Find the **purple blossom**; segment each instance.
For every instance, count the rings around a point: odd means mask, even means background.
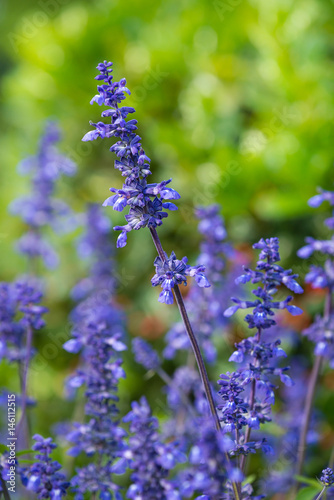
[[[327,468],[323,470],[322,469],[322,474],[320,478],[320,482],[325,486],[328,487],[334,484],[334,474],[332,469],[331,468]]]
[[[150,167],[150,159],[145,153],[141,145],[141,138],[136,134],[137,126],[137,120],[131,119],[127,121],[128,115],[135,112],[134,108],[119,105],[130,93],[124,78],[117,82],[112,82],[112,63],[105,61],[97,66],[100,74],[95,78],[99,81],[103,80],[104,84],[98,86],[98,94],[90,101],[110,108],[102,112],[102,118],[109,117],[112,123],[106,125],[104,122],[90,123],[96,128],[83,136],[83,141],[90,141],[99,138],[108,138],[115,137],[120,139],[109,149],[116,154],[115,166],[126,179],[121,189],[110,188],[110,192],[115,193],[104,201],[103,206],[112,206],[115,211],[122,211],[126,206],[130,207],[129,214],[125,216],[127,224],[123,226],[115,226],[114,229],[122,231],[117,241],[117,248],[125,247],[127,240],[127,233],[133,230],[137,230],[143,227],[156,227],[162,224],[162,220],[169,215],[163,210],[176,210],[177,208],[173,203],[162,201],[179,199],[180,195],[173,189],[167,186],[171,181],[171,179],[159,183],[147,184],[147,176],[151,174]]]
[[[279,243],[277,238],[262,240],[257,243],[252,246],[261,250],[257,266],[255,271],[244,267],[244,274],[239,277],[236,281],[238,283],[246,283],[250,281],[254,284],[258,283],[262,283],[262,287],[257,287],[252,293],[258,298],[253,301],[242,301],[236,298],[231,299],[236,305],[228,308],[224,313],[226,317],[230,317],[239,309],[244,309],[253,308],[253,313],[246,315],[245,320],[250,328],[266,329],[276,324],[273,318],[275,315],[273,309],[286,309],[293,315],[297,315],[302,314],[302,310],[295,306],[289,305],[293,297],[289,296],[284,300],[279,302],[275,302],[271,299],[277,291],[278,286],[283,284],[288,288],[296,293],[301,293],[304,291],[296,281],[297,275],[293,274],[291,270],[285,270],[280,266],[274,263],[280,260],[279,251]]]
[[[73,423],[73,428],[66,437],[73,444],[68,453],[74,457],[82,453],[93,458],[90,464],[76,469],[76,474],[71,481],[76,500],[82,500],[86,492],[99,493],[101,499],[121,499],[119,488],[112,479],[112,475],[124,473],[126,460],[115,462],[126,447],[124,440],[126,433],[120,426],[117,404],[118,399],[117,394],[119,379],[125,377],[120,352],[125,351],[123,317],[113,298],[115,283],[113,276],[114,265],[112,257],[113,251],[109,239],[109,222],[97,205],[90,205],[85,218],[87,228],[78,241],[79,256],[90,260],[91,266],[89,277],[75,287],[73,295],[81,300],[72,312],[72,337],[64,345],[64,349],[72,353],[80,353],[81,362],[75,373],[68,378],[67,385],[69,392],[73,392],[79,387],[84,385],[86,402],[85,409],[86,421]]]
[[[179,462],[185,462],[185,457],[172,442],[165,444],[159,439],[158,428],[158,422],[156,418],[152,416],[150,408],[145,398],[141,397],[140,403],[132,402],[132,409],[123,420],[130,423],[130,428],[129,449],[125,451],[124,455],[129,461],[129,466],[133,471],[131,475],[131,485],[127,492],[127,498],[135,500],[181,500],[181,496],[176,486],[172,481],[168,479],[169,473]]]
[[[187,498],[197,494],[196,499],[209,499],[222,498],[223,493],[228,491],[229,480],[240,482],[243,478],[239,469],[231,466],[227,461],[226,455],[233,447],[233,442],[227,437],[222,434],[215,431],[210,423],[206,420],[197,428],[198,436],[197,442],[191,449],[189,458],[190,466],[187,470],[179,474],[179,482],[181,486],[181,493]]]
[[[252,290],[257,300],[243,300],[232,298],[235,305],[225,310],[225,315],[229,317],[240,309],[253,308],[252,314],[246,315],[245,320],[250,328],[257,328],[256,336],[247,338],[235,345],[236,349],[230,357],[230,361],[236,362],[239,366],[237,372],[223,374],[218,382],[221,387],[219,393],[224,402],[217,407],[223,426],[223,433],[231,433],[235,440],[233,451],[234,455],[253,453],[260,447],[266,453],[272,453],[272,448],[264,440],[249,441],[250,431],[259,429],[261,424],[271,421],[271,406],[275,403],[274,384],[275,377],[279,377],[282,383],[289,387],[293,385],[291,378],[287,375],[288,367],[279,367],[279,359],[287,356],[282,348],[280,340],[266,341],[265,335],[268,329],[276,324],[274,318],[276,309],[286,309],[292,314],[301,314],[301,310],[295,306],[290,306],[291,296],[279,302],[274,302],[273,297],[277,292],[278,287],[283,284],[297,293],[301,293],[302,289],[295,279],[298,275],[292,274],[291,270],[286,271],[276,263],[280,260],[278,238],[273,238],[265,240],[262,239],[252,247],[260,250],[260,254],[255,271],[244,267],[244,274],[237,279],[238,284],[250,282],[263,285]]]
[[[161,363],[158,353],[143,339],[139,337],[137,337],[132,340],[132,348],[136,362],[144,366],[148,370],[156,370],[160,367]]]
[[[36,493],[38,499],[44,499],[59,500],[65,496],[70,483],[66,481],[65,475],[60,472],[61,466],[57,461],[53,461],[51,457],[52,451],[57,447],[55,443],[53,443],[52,438],[45,438],[37,434],[33,436],[35,443],[32,447],[33,450],[38,452],[34,457],[38,460],[32,465],[23,471],[23,483],[27,489]]]
[[[328,240],[316,240],[312,238],[306,238],[307,245],[301,248],[297,253],[302,258],[308,258],[315,250],[330,257],[325,262],[323,266],[310,266],[310,270],[305,277],[305,282],[310,283],[313,288],[328,288],[328,301],[331,301],[331,297],[334,285],[334,263],[332,257],[334,254],[334,241],[333,237]],[[329,360],[330,366],[334,368],[334,338],[333,334],[334,320],[331,308],[328,308],[323,317],[317,316],[313,324],[304,330],[303,334],[307,336],[315,345],[315,354],[323,357]],[[332,207],[334,203],[334,193],[329,191],[319,190],[320,194],[315,196],[309,200],[309,205],[313,207],[317,207],[324,201],[328,201]],[[334,225],[327,221],[324,223],[332,229],[334,229]]]
[[[159,302],[169,304],[173,304],[173,299],[172,288],[176,285],[182,284],[187,285],[187,276],[195,277],[196,282],[199,287],[209,287],[210,285],[204,274],[205,267],[200,265],[194,266],[187,265],[187,258],[183,256],[182,260],[178,260],[174,252],[172,252],[170,257],[165,253],[166,260],[163,262],[159,256],[155,258],[154,265],[156,269],[156,273],[151,280],[153,286],[161,285],[163,290],[159,296]]]
[[[54,193],[57,180],[63,175],[70,176],[74,175],[76,168],[75,164],[68,158],[58,152],[55,145],[60,139],[59,128],[50,121],[46,126],[45,132],[41,139],[38,154],[24,160],[18,166],[19,172],[24,175],[29,174],[32,178],[32,191],[30,195],[19,198],[10,204],[11,213],[20,215],[22,219],[29,227],[28,232],[18,241],[17,250],[30,258],[41,257],[46,266],[54,269],[58,263],[58,256],[51,246],[40,234],[41,228],[50,225],[56,232],[65,232],[73,229],[76,224],[76,219],[69,207],[61,200],[54,197]]]
[[[10,361],[21,361],[27,357],[25,342],[25,337],[27,329],[39,330],[46,324],[42,316],[49,310],[45,307],[39,304],[44,296],[32,279],[20,279],[13,283],[0,282],[0,358],[6,358]]]
[[[317,355],[322,356],[328,360],[331,368],[334,368],[334,315],[332,314],[328,317],[324,318],[320,316],[317,316],[314,322],[307,328],[302,331],[303,335],[307,336],[309,340],[313,342],[315,345],[314,353]]]
[[[173,438],[177,438],[183,450],[188,450],[190,445],[197,443],[198,439],[198,434],[197,429],[202,424],[203,418],[206,419],[209,411],[208,403],[203,390],[198,372],[193,368],[185,366],[181,366],[176,369],[170,382],[164,389],[167,395],[167,401],[170,412],[169,419],[164,423],[163,432],[164,436],[168,439]]]

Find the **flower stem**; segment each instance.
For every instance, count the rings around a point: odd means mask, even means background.
[[[253,378],[252,382],[250,394],[249,410],[253,412],[255,400],[256,384],[256,380],[254,379]],[[244,444],[246,444],[250,439],[251,431],[251,427],[248,425],[245,432]],[[246,463],[246,455],[242,455],[241,457],[240,464],[241,471],[243,472],[245,471]],[[257,343],[258,341],[259,343],[261,336],[261,329],[258,329],[256,336]],[[254,366],[258,365],[257,364],[257,360],[255,358],[254,362]]]
[[[255,396],[256,384],[255,380],[252,380],[251,390],[250,397],[250,411],[252,411],[254,407]],[[246,428],[244,440],[244,444],[248,443],[250,439],[251,431],[251,427],[248,425]],[[240,464],[241,471],[244,472],[246,464],[246,455],[242,455],[241,457]]]
[[[299,443],[298,445],[297,460],[296,474],[301,476],[305,457],[306,447],[306,442],[309,425],[313,403],[316,386],[318,377],[320,370],[322,362],[322,356],[316,356],[309,382],[308,389],[306,397],[304,413],[304,417],[302,422],[302,426]]]
[[[207,373],[201,352],[196,338],[194,333],[187,313],[182,295],[178,285],[175,285],[173,289],[175,298],[188,336],[195,356],[202,381],[211,412],[217,431],[221,431],[220,422],[216,410]],[[151,235],[159,256],[162,259],[163,263],[166,259],[165,253],[162,247],[159,237],[155,228],[150,228]]]
[[[325,492],[326,488],[326,486],[324,486],[322,490],[316,498],[316,500],[318,500],[322,497],[324,492]]]
[[[306,442],[309,425],[313,403],[317,381],[323,359],[322,355],[316,355],[315,361],[310,378],[305,402],[305,406],[301,432],[298,446],[296,474],[301,476],[306,450]],[[327,294],[324,307],[324,319],[327,320],[330,316],[332,305],[332,288],[330,287]]]

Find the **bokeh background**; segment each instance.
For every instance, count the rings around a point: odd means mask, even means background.
[[[103,203],[110,186],[121,187],[122,178],[114,168],[108,141],[81,142],[82,136],[90,129],[89,122],[99,120],[101,109],[88,103],[96,91],[96,66],[102,59],[113,60],[115,80],[125,77],[132,93],[126,104],[134,107],[145,151],[152,159],[153,182],[172,177],[174,188],[180,192],[179,211],[168,218],[160,232],[166,250],[195,259],[200,238],[196,231],[193,206],[220,202],[231,242],[244,250],[261,237],[279,236],[284,266],[292,265],[304,276],[306,268],[295,256],[306,235],[322,235],[323,209],[310,209],[306,203],[318,186],[333,189],[334,46],[333,0],[126,0],[75,1],[71,0],[1,0],[0,17],[1,47],[1,101],[0,242],[1,254],[0,279],[8,280],[25,271],[25,261],[13,251],[13,243],[24,231],[23,222],[7,213],[7,206],[15,197],[29,192],[28,180],[17,175],[16,166],[21,159],[35,153],[46,118],[57,119],[64,133],[60,149],[77,163],[78,173],[74,178],[63,180],[57,194],[80,213],[88,202]],[[61,343],[68,338],[69,290],[85,272],[85,265],[78,262],[73,245],[76,234],[55,241],[62,256],[61,266],[55,272],[46,274],[48,286],[48,303],[52,305],[48,328],[37,340],[40,349],[51,349],[46,360],[31,378],[31,391],[40,402],[32,419],[35,429],[48,435],[53,422],[71,417],[72,406],[63,399],[63,380],[75,366],[76,360],[61,350]],[[160,339],[177,313],[157,303],[157,291],[149,288],[155,251],[146,231],[130,233],[127,247],[117,251],[119,275],[119,299],[128,314],[128,334]],[[122,406],[146,390],[156,402],[155,409],[159,414],[158,381],[143,382],[143,371],[128,358],[127,365],[128,378],[123,384]],[[14,370],[2,363],[1,380],[13,388],[16,384]],[[322,297],[308,300],[310,313],[317,309]],[[112,213],[113,224],[121,223],[123,215]],[[332,403],[330,396],[324,396],[324,408]],[[55,338],[59,339],[57,348],[52,352]]]

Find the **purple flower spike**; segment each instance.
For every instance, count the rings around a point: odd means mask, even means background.
[[[21,474],[23,483],[29,491],[33,491],[38,499],[47,499],[56,500],[65,497],[70,483],[66,481],[65,475],[60,472],[61,466],[57,461],[53,461],[50,455],[57,446],[53,442],[51,438],[44,438],[37,434],[33,436],[35,443],[31,448],[37,452],[35,458],[37,459],[35,463],[28,468],[22,470]]]
[[[69,207],[61,200],[54,197],[57,180],[62,176],[73,176],[76,170],[76,165],[68,158],[57,151],[56,144],[60,139],[60,132],[55,123],[49,122],[46,126],[45,132],[41,139],[38,154],[24,160],[18,166],[19,173],[23,175],[29,174],[32,179],[32,191],[30,195],[19,198],[12,202],[9,208],[10,212],[20,216],[29,227],[28,232],[21,237],[16,246],[18,252],[25,255],[29,258],[41,258],[47,268],[54,269],[58,264],[58,256],[50,244],[41,233],[41,229],[49,225],[55,232],[62,233],[70,231],[77,226],[77,220]]]
[[[176,200],[181,197],[175,190],[167,186],[171,181],[171,179],[159,183],[147,184],[147,176],[151,175],[150,166],[150,159],[145,153],[141,145],[141,137],[136,134],[137,126],[137,121],[133,119],[127,120],[128,114],[135,112],[134,108],[119,105],[130,93],[124,78],[117,82],[113,82],[111,63],[105,61],[96,66],[100,73],[96,79],[105,83],[98,85],[98,94],[94,96],[91,102],[106,106],[110,108],[102,112],[102,118],[110,118],[109,125],[103,122],[91,123],[95,129],[86,133],[82,140],[87,141],[94,140],[99,137],[104,138],[114,137],[119,140],[109,149],[116,154],[115,166],[126,179],[121,189],[110,188],[114,195],[106,199],[102,206],[112,206],[114,210],[121,211],[129,205],[129,214],[125,216],[127,222],[126,226],[115,226],[114,230],[121,230],[122,233],[117,242],[117,248],[125,247],[127,240],[127,232],[145,227],[156,227],[162,224],[162,220],[169,215],[163,210],[176,210],[177,208],[173,203],[169,202],[164,203],[163,200]],[[166,297],[167,302],[171,299]]]
[[[250,281],[254,284],[258,283],[262,283],[263,287],[259,287],[253,290],[253,294],[257,297],[257,301],[244,301],[234,298],[231,300],[238,305],[229,307],[224,313],[225,317],[230,317],[239,309],[244,309],[254,307],[253,313],[246,316],[245,320],[248,324],[249,328],[258,328],[265,329],[277,324],[273,318],[275,314],[273,309],[286,309],[293,315],[297,315],[302,314],[302,310],[296,306],[289,305],[292,297],[280,302],[273,302],[273,296],[277,291],[277,287],[283,284],[289,289],[299,294],[303,292],[302,287],[296,282],[297,275],[293,274],[291,270],[285,270],[280,266],[276,264],[280,259],[278,238],[271,238],[266,240],[262,239],[252,247],[261,250],[255,271],[244,267],[244,274],[239,277],[236,281],[238,283],[246,283]]]

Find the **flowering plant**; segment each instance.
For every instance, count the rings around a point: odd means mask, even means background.
[[[166,335],[164,348],[158,350],[139,334],[129,342],[125,308],[118,299],[117,278],[117,256],[112,239],[108,211],[92,202],[77,216],[66,203],[54,197],[56,182],[62,174],[74,175],[75,165],[55,149],[60,135],[55,124],[48,123],[37,156],[22,163],[19,170],[32,175],[32,194],[11,203],[10,212],[20,215],[28,228],[15,247],[27,258],[28,274],[0,284],[0,359],[17,370],[19,391],[12,395],[3,387],[1,399],[9,409],[16,400],[19,413],[18,427],[12,431],[13,444],[1,448],[0,475],[0,497],[9,500],[15,486],[15,474],[21,478],[21,492],[39,499],[164,500],[255,500],[281,493],[298,499],[317,498],[333,494],[334,474],[332,469],[334,453],[323,458],[324,468],[318,481],[303,476],[305,465],[311,463],[310,446],[319,440],[319,423],[314,411],[314,400],[317,383],[322,367],[333,369],[333,241],[309,238],[297,254],[304,260],[319,252],[327,257],[323,265],[312,265],[304,283],[325,290],[325,311],[303,330],[303,339],[314,344],[315,359],[310,374],[301,367],[288,339],[300,337],[292,331],[291,318],[304,314],[298,297],[304,293],[298,275],[278,264],[281,260],[279,239],[271,235],[253,244],[253,249],[260,254],[254,269],[251,259],[227,242],[227,233],[219,204],[195,208],[201,242],[196,265],[189,265],[187,256],[179,260],[173,250],[169,255],[164,249],[157,230],[171,211],[178,210],[173,200],[180,200],[180,194],[170,187],[171,179],[148,184],[151,166],[137,133],[137,120],[129,118],[136,110],[121,104],[130,93],[124,78],[113,83],[112,63],[105,61],[98,65],[98,92],[90,102],[107,108],[101,113],[104,120],[93,124],[93,129],[85,134],[83,141],[116,138],[109,150],[116,155],[115,167],[125,179],[121,189],[111,188],[112,195],[102,204],[119,212],[128,207],[124,225],[113,227],[119,234],[115,247],[124,248],[130,231],[148,228],[157,253],[151,285],[163,288],[158,297],[159,306],[177,304],[181,320],[172,322]],[[73,415],[50,430],[67,453],[62,465],[50,455],[59,452],[53,438],[33,433],[31,445],[31,429],[38,425],[30,417],[37,402],[30,397],[30,375],[34,357],[39,347],[38,336],[47,323],[47,288],[36,263],[41,259],[50,270],[61,262],[45,233],[45,227],[70,230],[82,226],[76,245],[78,258],[87,263],[87,276],[79,280],[70,293],[73,307],[70,317],[69,335],[62,347],[71,360],[64,386],[68,404],[74,408]],[[133,360],[147,372],[145,378],[159,376],[160,410],[153,409],[150,395],[139,390],[138,401],[127,401],[124,383]],[[297,449],[286,468],[280,463],[282,431]],[[322,190],[308,202],[314,208],[326,201],[334,205],[334,193]],[[187,295],[182,293],[189,277],[195,278]],[[333,216],[324,221],[329,229],[334,229]],[[247,330],[239,320],[246,309]],[[260,461],[266,473],[261,474],[256,466]],[[240,275],[240,261],[247,262]],[[281,361],[289,357],[291,368]],[[312,491],[299,487],[308,483]],[[133,355],[128,350],[131,342]],[[301,426],[296,425],[301,416]]]

